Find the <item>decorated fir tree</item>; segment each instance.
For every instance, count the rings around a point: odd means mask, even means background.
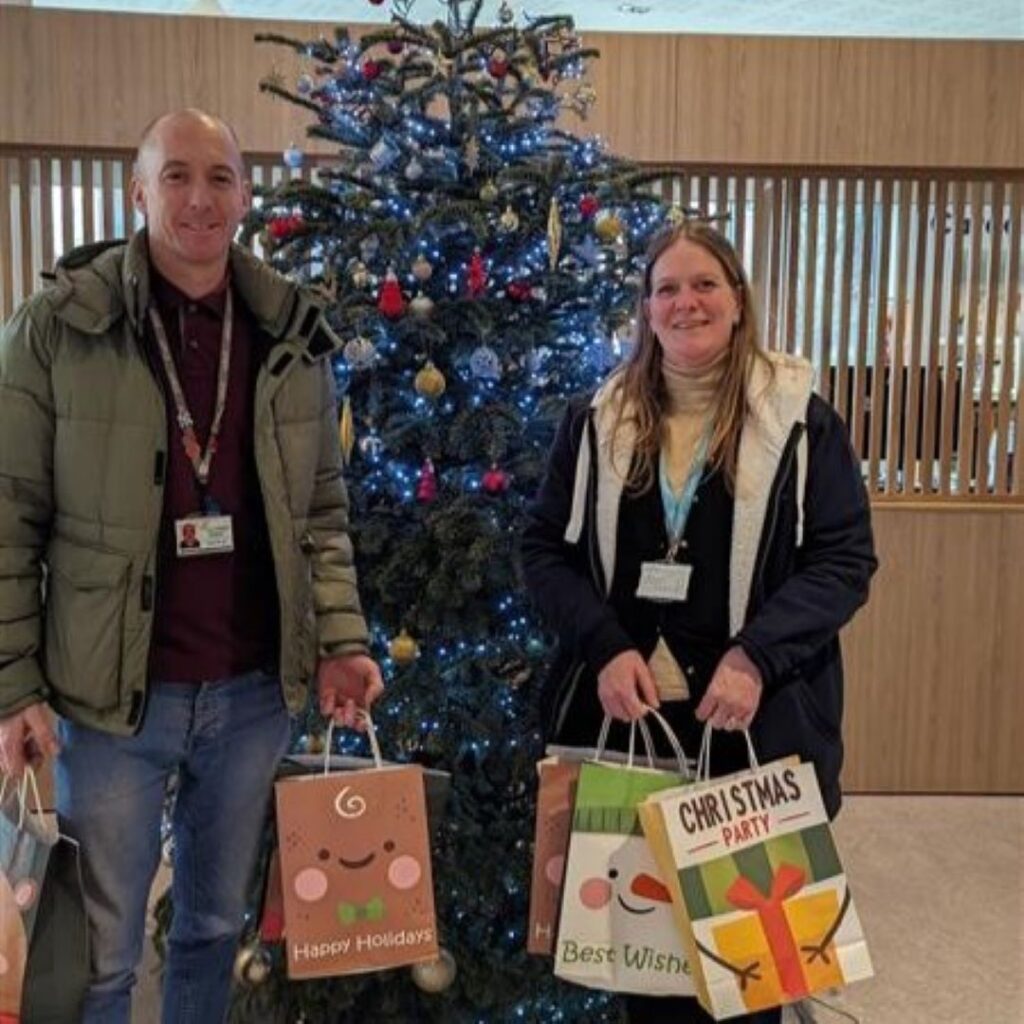
[[[595,96],[582,74],[595,51],[584,49],[569,17],[517,19],[504,3],[495,28],[479,25],[480,1],[446,0],[445,19],[428,26],[413,21],[411,3],[394,7],[389,27],[309,42],[264,35],[260,39],[292,48],[309,60],[294,84],[272,76],[262,89],[309,109],[309,137],[337,143],[336,153],[317,164],[316,173],[265,193],[249,227],[276,268],[323,289],[333,325],[346,344],[335,368],[341,409],[339,440],[347,466],[360,589],[389,688],[375,715],[386,755],[450,771],[452,791],[435,840],[434,873],[444,958],[428,967],[321,983],[286,984],[278,961],[263,984],[242,986],[235,1008],[237,1020],[417,1022],[617,1021],[615,1000],[554,982],[550,963],[524,953],[536,759],[542,754],[534,707],[548,645],[519,585],[516,547],[525,506],[535,492],[565,396],[591,388],[618,359],[632,313],[645,243],[667,214],[648,186],[660,173],[608,156],[594,138],[577,138],[555,125],[567,107],[584,116]],[[298,746],[315,750],[319,725],[311,714]],[[301,167],[305,154],[293,145],[285,163]]]

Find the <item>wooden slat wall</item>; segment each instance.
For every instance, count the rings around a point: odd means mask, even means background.
[[[599,99],[586,123],[567,113],[566,126],[602,136],[617,153],[645,161],[756,164],[1016,168],[1024,165],[1024,42],[587,33],[583,42],[602,51],[590,75]],[[233,121],[248,150],[274,152],[305,136],[305,112],[259,94],[258,80],[273,69],[293,83],[300,61],[285,49],[255,44],[255,32],[273,30],[305,40],[333,33],[330,24],[32,9],[0,4],[0,139],[9,144],[130,147],[143,126],[159,113],[183,105],[206,106]],[[368,17],[387,18],[383,8],[366,8]]]

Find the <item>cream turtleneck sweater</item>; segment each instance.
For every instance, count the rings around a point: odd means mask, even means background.
[[[669,482],[674,492],[679,493],[690,470],[700,437],[709,417],[714,414],[714,406],[727,363],[728,350],[707,367],[697,370],[682,369],[663,361],[662,370],[668,400],[666,414],[663,420],[662,451]]]

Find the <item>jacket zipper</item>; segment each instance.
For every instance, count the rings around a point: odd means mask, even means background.
[[[768,528],[763,534],[751,585],[751,599],[748,603],[746,617],[748,621],[754,608],[754,597],[759,596],[762,588],[764,569],[778,523],[780,498],[781,491],[789,476],[796,448],[806,428],[804,424],[796,423],[790,433],[780,463],[780,468],[774,480],[769,500],[769,513]],[[802,495],[796,494],[796,501],[802,501]]]

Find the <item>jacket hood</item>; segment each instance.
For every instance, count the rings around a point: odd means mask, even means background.
[[[120,317],[127,317],[133,330],[138,330],[149,301],[150,285],[150,267],[146,232],[144,228],[126,241],[100,243],[75,249],[59,261],[56,270],[55,312],[60,319],[86,335],[104,335]],[[322,306],[312,293],[279,274],[241,246],[233,244],[228,254],[232,285],[263,331],[276,341],[296,341],[310,360],[340,349],[341,342],[324,320]]]

